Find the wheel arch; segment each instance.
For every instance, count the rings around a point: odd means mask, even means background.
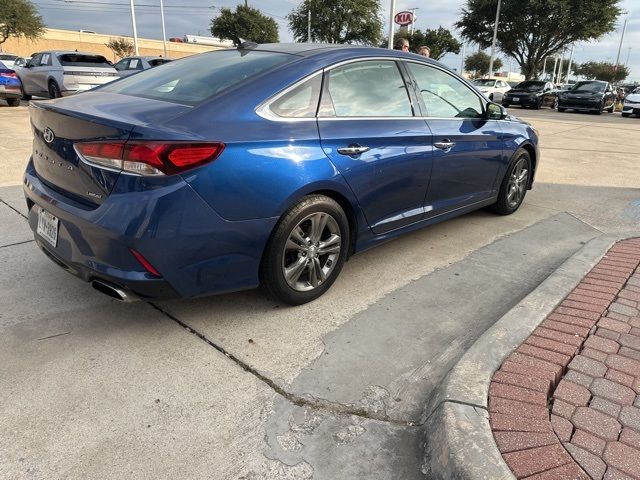
[[[535,147],[530,143],[526,142],[518,147],[525,150],[529,153],[532,164],[532,174],[530,177],[529,181],[528,190],[532,188],[537,168],[538,159],[537,156],[537,151]]]

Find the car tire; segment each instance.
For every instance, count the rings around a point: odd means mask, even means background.
[[[350,244],[350,231],[348,219],[343,209],[335,200],[323,195],[310,195],[304,197],[281,217],[266,246],[260,268],[260,279],[262,287],[274,298],[289,305],[300,305],[317,299],[329,289],[340,273],[346,260]]]
[[[19,106],[21,101],[20,98],[8,98],[10,99],[6,99],[6,101],[10,107],[17,107]]]
[[[567,110],[564,108],[558,107],[557,109],[559,113],[563,113]]]
[[[529,186],[532,171],[531,166],[532,164],[530,155],[528,151],[521,148],[515,154],[509,166],[501,184],[497,200],[491,207],[494,212],[503,215],[509,215],[517,211],[523,201]]]
[[[534,106],[533,108],[537,110],[539,110],[542,106],[542,100],[538,100]]]
[[[621,113],[622,117],[628,117],[631,115],[627,113],[622,113],[622,115]]]
[[[32,96],[28,94],[26,94],[23,87],[21,85],[22,100],[29,101],[32,99]]]
[[[57,83],[53,80],[49,82],[48,87],[49,98],[53,99],[62,97],[61,96],[61,94],[60,89]]]

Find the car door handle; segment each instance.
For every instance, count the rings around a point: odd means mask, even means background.
[[[370,147],[354,144],[347,147],[342,147],[337,149],[338,153],[343,155],[350,156],[359,155],[366,152],[370,150]]]
[[[436,148],[447,151],[452,149],[456,144],[456,143],[449,140],[444,140],[441,142],[435,142],[434,145]]]

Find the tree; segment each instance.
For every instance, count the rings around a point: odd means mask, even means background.
[[[595,79],[614,83],[623,81],[629,76],[630,72],[628,68],[619,64],[617,68],[615,64],[608,62],[597,62],[591,61],[579,65],[577,64],[573,66],[573,71],[575,75],[578,75],[590,80]]]
[[[121,58],[130,56],[134,54],[135,50],[134,44],[130,41],[124,38],[113,38],[105,45],[112,50],[116,56]]]
[[[430,57],[436,60],[439,60],[448,53],[458,54],[460,52],[462,45],[457,39],[455,39],[449,30],[440,26],[438,29],[427,29],[424,33],[420,30],[415,30],[413,35],[407,34],[396,34],[393,39],[406,38],[409,42],[411,51],[417,54],[421,46],[430,47]],[[388,43],[384,42],[380,47],[386,47]]]
[[[258,43],[276,43],[279,41],[278,26],[275,20],[263,14],[257,9],[248,6],[238,5],[234,13],[230,8],[222,8],[219,16],[213,19],[211,23],[211,32],[213,36],[234,41],[238,45],[242,40],[246,40]]]
[[[38,13],[34,5],[28,0],[0,0],[0,45],[4,43],[9,37],[25,37],[29,39],[35,39],[42,36],[46,27],[41,17]]]
[[[464,63],[465,71],[474,72],[473,77],[476,78],[480,78],[488,74],[490,63],[490,56],[484,52],[480,51],[477,53],[467,56]],[[494,70],[498,70],[503,66],[501,59],[497,58],[494,58]]]
[[[305,0],[287,16],[290,28],[296,41],[304,42],[308,41],[308,13],[311,12],[311,39],[318,42],[335,43],[351,43],[373,45],[378,45],[382,38],[382,21],[379,15],[380,7],[380,0]]]
[[[500,19],[497,40],[499,49],[507,55],[515,58],[527,80],[536,78],[542,67],[542,60],[562,51],[575,42],[595,40],[612,31],[621,12],[619,5],[620,0],[502,0]],[[478,43],[483,49],[491,46],[498,0],[467,0],[466,5],[462,10],[461,18],[455,25],[466,39]]]

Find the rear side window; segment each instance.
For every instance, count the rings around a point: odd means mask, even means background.
[[[319,116],[326,117],[408,117],[414,116],[407,89],[397,65],[394,61],[380,60],[368,60],[349,64],[331,69],[326,75],[326,87],[323,92],[323,96]]]
[[[438,69],[425,65],[413,63],[407,63],[408,67],[415,78],[429,117],[442,118],[479,118],[483,116],[483,103],[477,95],[467,86],[454,76]]]
[[[279,98],[270,104],[269,109],[275,114],[281,117],[290,118],[311,118],[315,117],[319,101],[322,82],[322,75],[316,75],[316,76],[304,82]]]
[[[100,88],[101,91],[105,91],[166,101],[188,105],[195,105],[244,81],[295,58],[293,55],[260,51],[223,50],[189,57],[171,62],[159,69],[149,69]]]
[[[74,54],[61,54],[58,58],[62,66],[89,67],[109,68],[111,65],[105,57],[98,55]]]

